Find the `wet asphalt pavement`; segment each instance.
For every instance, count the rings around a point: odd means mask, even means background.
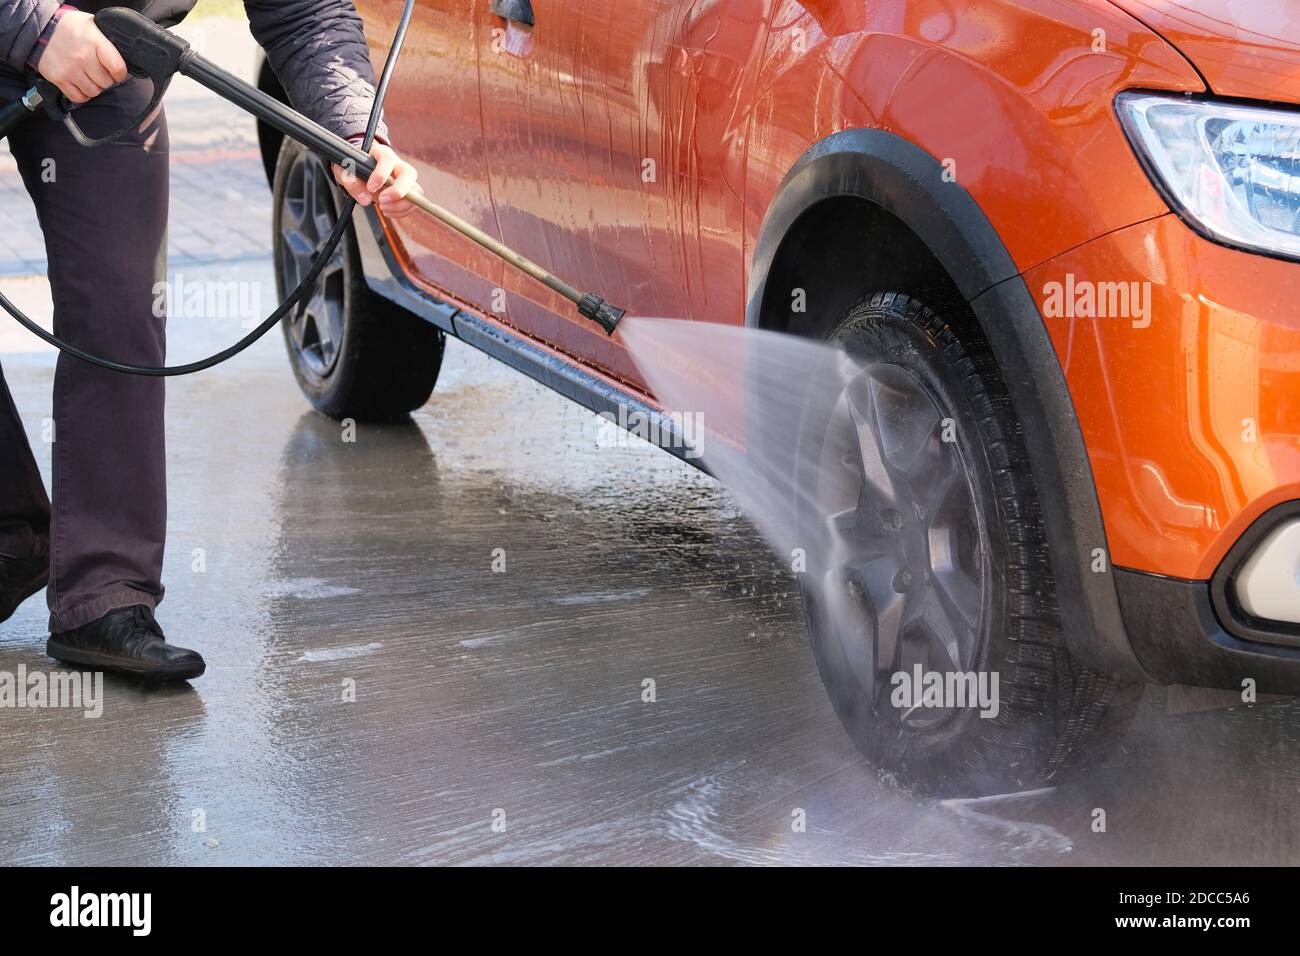
[[[454,342],[433,400],[404,427],[360,427],[349,442],[339,424],[311,413],[292,381],[277,334],[221,370],[169,384],[170,537],[162,622],[172,639],[206,654],[210,673],[190,687],[151,692],[108,678],[102,718],[86,720],[78,710],[0,710],[0,864],[933,863],[945,864],[1300,863],[1300,831],[1294,810],[1300,778],[1300,708],[1293,699],[1230,709],[1205,696],[1151,688],[1137,719],[1096,772],[1046,792],[975,801],[932,801],[904,793],[865,764],[840,728],[815,674],[792,582],[717,484],[649,446],[601,447],[594,416]],[[3,330],[0,357],[48,477],[49,446],[43,442],[54,356]],[[0,671],[54,668],[43,655],[45,607],[36,597],[0,628]],[[240,321],[173,321],[173,359],[203,355],[238,337]],[[239,278],[272,288],[266,255],[250,254],[215,267],[186,266],[187,280]],[[251,183],[251,216],[266,214],[265,184]],[[4,279],[37,302],[37,280]],[[791,829],[795,811],[806,811],[806,833]],[[1106,832],[1092,831],[1097,808],[1105,811]]]

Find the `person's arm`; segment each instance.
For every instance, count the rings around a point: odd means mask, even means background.
[[[292,106],[343,138],[364,134],[374,94],[375,79],[360,19],[352,0],[244,0],[252,34],[265,51],[272,68],[289,97]]]
[[[16,69],[37,72],[55,85],[73,103],[84,103],[127,77],[126,66],[116,48],[95,26],[93,17],[57,0],[48,4],[43,0],[10,0],[0,13],[0,43],[5,62]]]
[[[266,52],[268,60],[294,108],[338,135],[359,142],[364,135],[374,97],[375,76],[365,39],[363,25],[352,0],[244,0],[253,36]],[[388,147],[387,130],[381,120],[371,152],[378,166],[368,182],[361,182],[335,165],[334,177],[361,205],[368,205],[390,174],[396,178],[393,185],[379,193],[380,207],[392,219],[407,215],[415,209],[404,198],[415,184],[415,171]]]
[[[5,65],[18,72],[24,71],[42,33],[59,8],[62,0],[6,0],[0,7],[0,59]]]

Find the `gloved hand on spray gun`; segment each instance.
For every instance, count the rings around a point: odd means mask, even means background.
[[[118,50],[98,28],[92,15],[64,6],[47,29],[29,64],[54,85],[73,103],[82,105],[128,77],[127,67]],[[365,181],[336,164],[332,166],[334,178],[361,206],[368,206],[378,198],[379,209],[389,218],[398,219],[411,215],[416,208],[406,197],[418,182],[416,169],[396,154],[389,145],[376,141],[369,152],[376,162],[375,170]]]

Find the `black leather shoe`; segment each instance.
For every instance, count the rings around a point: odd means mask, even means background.
[[[0,624],[9,619],[23,602],[47,585],[49,574],[49,555],[43,542],[30,557],[18,558],[0,554]]]
[[[193,679],[202,675],[207,665],[197,652],[167,644],[162,630],[148,605],[136,605],[114,610],[99,619],[81,627],[51,635],[47,645],[47,654],[56,659],[81,666],[124,674],[152,682]]]

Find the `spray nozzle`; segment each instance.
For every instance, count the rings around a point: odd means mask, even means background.
[[[601,297],[592,293],[584,294],[578,304],[578,311],[585,317],[595,322],[605,330],[608,336],[612,336],[619,322],[625,314],[625,310],[610,305]]]

